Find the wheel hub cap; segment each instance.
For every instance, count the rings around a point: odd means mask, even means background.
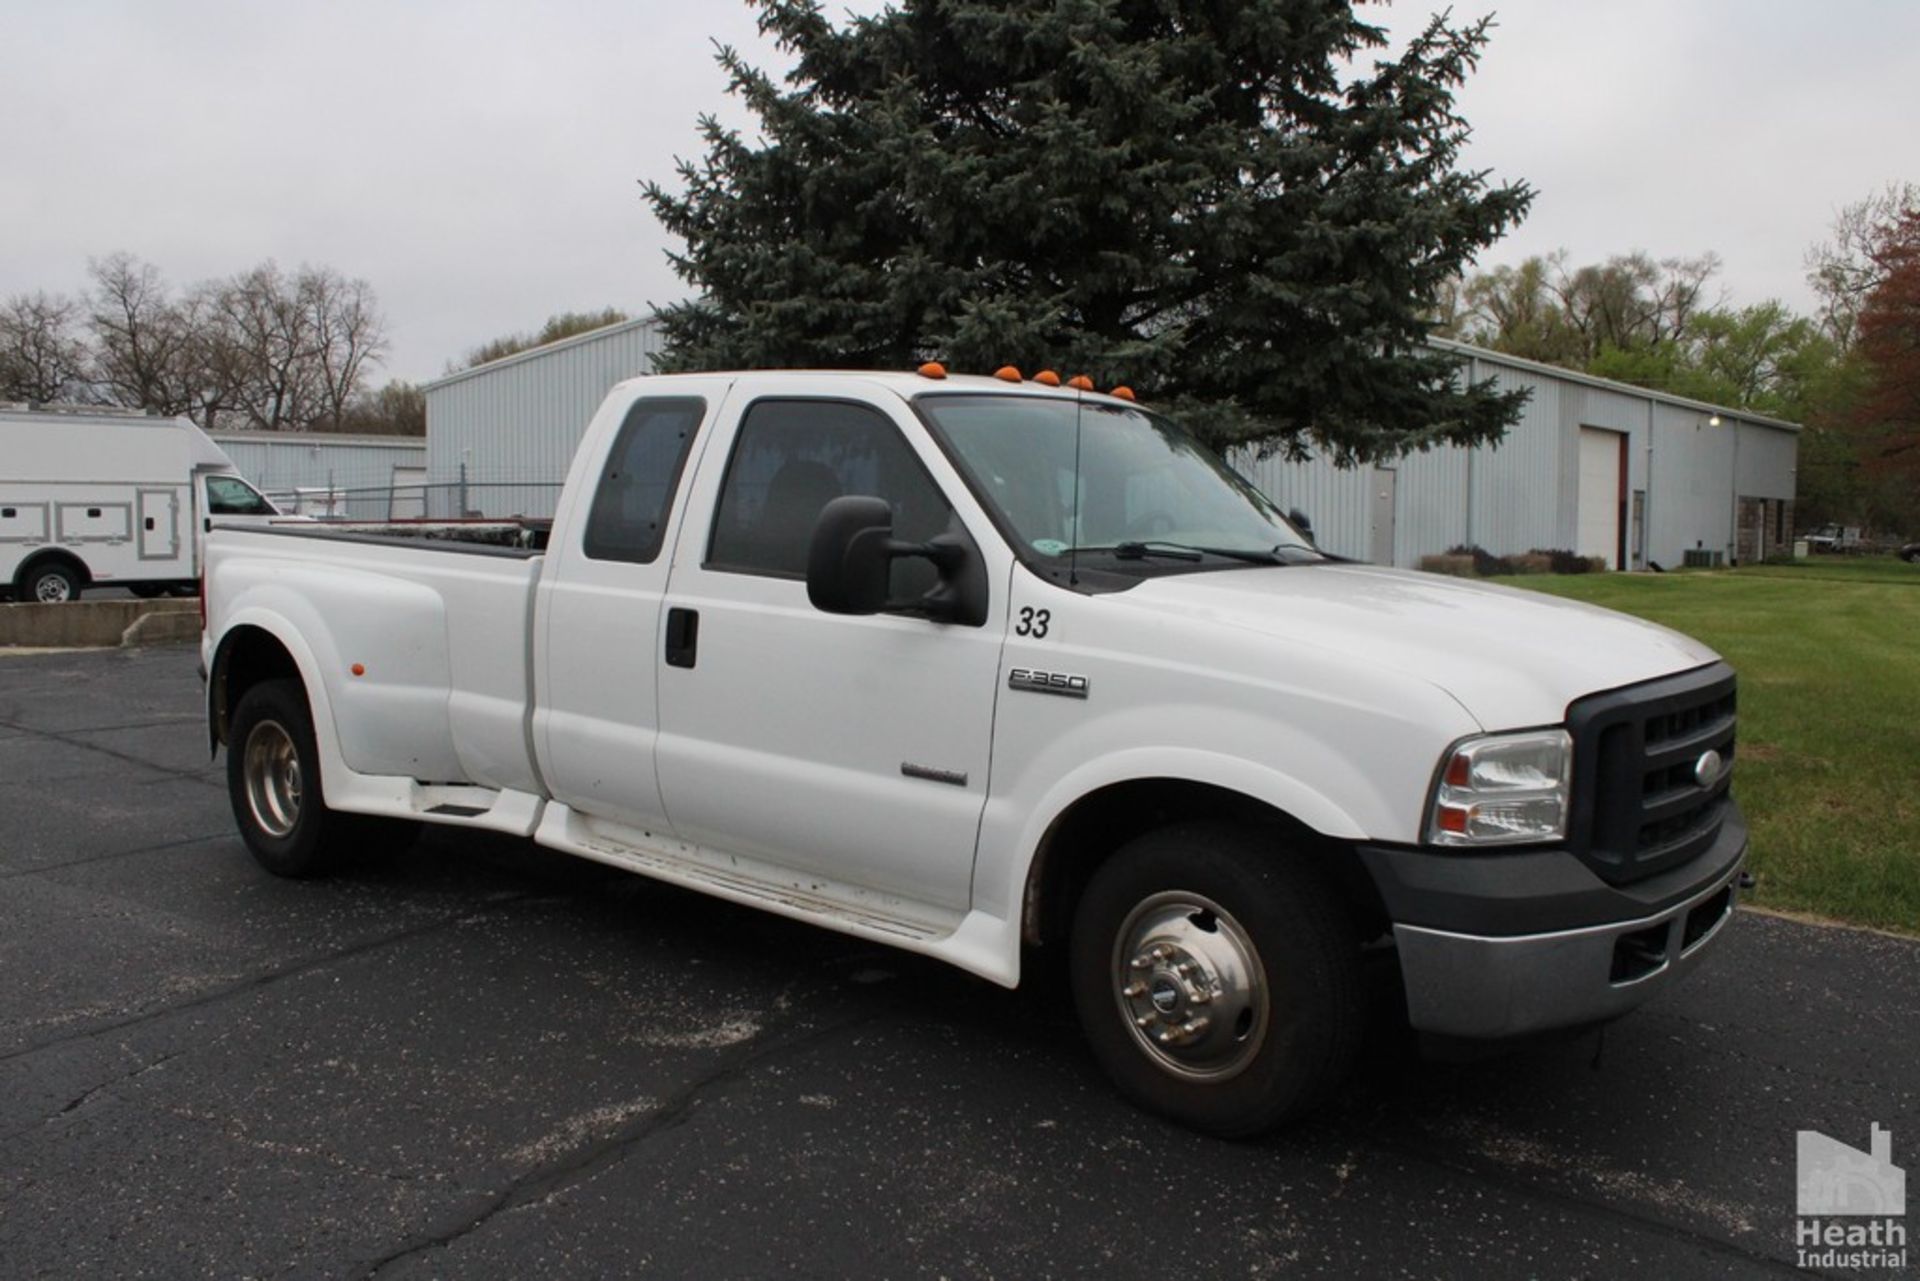
[[[1114,957],[1115,989],[1120,1010],[1138,1044],[1167,1072],[1189,1079],[1220,1080],[1242,1071],[1263,1044],[1269,1018],[1266,980],[1251,939],[1233,917],[1203,895],[1170,891],[1150,897],[1132,911],[1117,935]]]
[[[289,732],[278,721],[262,720],[249,734],[244,751],[244,773],[249,808],[256,823],[272,837],[286,837],[298,822],[302,793],[302,781],[299,759]]]

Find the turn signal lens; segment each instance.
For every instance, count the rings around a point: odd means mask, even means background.
[[[1560,840],[1566,835],[1572,759],[1572,739],[1564,729],[1476,737],[1455,745],[1444,764],[1429,813],[1427,839],[1432,845],[1477,846]]]
[[[1004,382],[1017,383],[1024,381],[1020,372],[1015,366],[1007,365],[996,370],[994,377]]]
[[[944,365],[938,362],[929,361],[919,366],[917,371],[920,376],[935,380],[945,379],[948,375]]]

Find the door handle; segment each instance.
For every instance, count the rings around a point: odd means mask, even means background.
[[[675,607],[668,610],[664,656],[669,667],[693,668],[696,664],[699,614],[694,610]]]

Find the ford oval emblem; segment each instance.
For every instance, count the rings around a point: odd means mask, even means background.
[[[1694,766],[1694,776],[1699,786],[1709,789],[1720,778],[1724,770],[1724,762],[1717,750],[1708,750],[1699,757]]]

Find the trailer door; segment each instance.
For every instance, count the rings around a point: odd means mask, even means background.
[[[137,531],[139,558],[142,562],[170,561],[178,558],[180,549],[180,511],[179,492],[174,489],[139,489],[138,494]]]

